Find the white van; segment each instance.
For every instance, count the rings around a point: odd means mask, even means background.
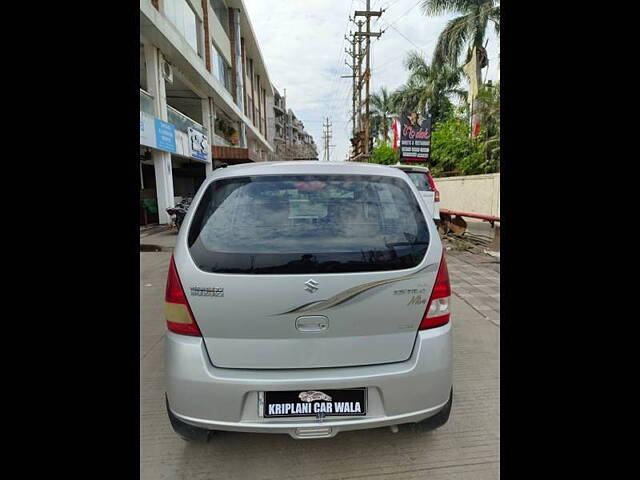
[[[428,168],[421,166],[403,165],[399,163],[391,166],[399,169],[405,172],[413,182],[420,192],[425,201],[430,212],[436,224],[439,224],[440,218],[440,194],[437,188]]]

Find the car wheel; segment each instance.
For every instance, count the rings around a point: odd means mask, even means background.
[[[453,388],[451,388],[449,401],[447,403],[438,413],[422,421],[417,423],[420,430],[427,431],[433,430],[438,428],[446,424],[449,418],[451,410],[453,398]]]
[[[171,424],[174,430],[184,441],[191,442],[207,442],[214,431],[193,426],[186,423],[177,418],[170,410],[167,397],[165,398],[167,411]]]

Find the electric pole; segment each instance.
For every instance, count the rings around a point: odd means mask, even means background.
[[[358,27],[358,36],[354,32],[354,36],[358,39],[357,57],[358,61],[357,68],[357,87],[358,91],[357,112],[357,130],[355,136],[355,145],[354,160],[363,153],[362,146],[362,67],[362,60],[363,56],[362,49],[362,45],[363,37],[361,36],[363,23],[360,19],[357,23]]]
[[[356,42],[355,37],[352,33],[352,40],[345,36],[345,40],[347,40],[351,46],[350,50],[345,49],[345,51],[352,59],[351,66],[345,59],[345,64],[352,69],[352,75],[341,76],[341,78],[352,78],[352,111],[351,120],[353,124],[352,132],[352,136],[355,136],[356,128],[356,94],[355,96],[356,88],[356,63],[358,56],[355,47]]]
[[[361,136],[359,133],[361,129],[362,118],[362,110],[361,106],[362,102],[361,93],[362,84],[361,80],[362,48],[363,37],[358,36],[353,31],[351,34],[351,41],[348,37],[344,37],[349,43],[352,49],[344,51],[351,57],[352,61],[351,65],[345,61],[352,71],[352,75],[341,76],[341,78],[352,78],[352,112],[351,116],[352,126],[352,136],[351,140],[352,146],[352,151],[351,158],[357,157],[361,152]],[[362,32],[363,21],[357,21],[349,19],[358,25],[358,32]]]
[[[323,133],[324,149],[324,153],[323,157],[324,161],[330,161],[330,148],[331,146],[330,141],[332,136],[331,129],[332,125],[327,116],[326,123],[323,123],[323,127],[324,129]]]
[[[342,78],[352,78],[352,121],[353,129],[351,141],[353,151],[351,158],[355,160],[362,152],[361,138],[362,134],[362,60],[363,57],[362,48],[363,37],[359,35],[362,31],[363,21],[357,21],[349,19],[358,25],[358,32],[351,33],[352,40],[346,39],[351,45],[351,50],[346,51],[352,58],[352,65],[347,64],[352,70],[352,75],[342,76]]]
[[[359,78],[364,79],[365,85],[365,108],[364,121],[361,130],[363,130],[363,146],[362,150],[363,158],[368,161],[370,154],[369,143],[371,134],[370,129],[369,107],[370,95],[370,80],[371,76],[370,65],[370,55],[371,37],[381,37],[381,32],[371,32],[370,26],[371,17],[380,17],[384,10],[376,11],[371,11],[370,6],[370,0],[366,0],[366,11],[355,11],[355,16],[361,16],[366,17],[366,31],[362,32],[360,27],[358,33],[354,34],[360,38],[364,37],[366,40],[366,47],[365,52],[366,58],[366,62],[364,75]]]

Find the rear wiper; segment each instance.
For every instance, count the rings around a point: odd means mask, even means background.
[[[377,264],[382,264],[386,263],[384,257],[384,251],[376,249],[372,249],[365,252],[365,251],[361,250],[362,259],[362,263]],[[380,255],[382,258],[378,258]]]

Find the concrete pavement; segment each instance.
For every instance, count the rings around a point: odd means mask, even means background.
[[[402,426],[396,435],[386,428],[341,433],[333,439],[297,441],[286,435],[217,432],[208,444],[187,444],[173,433],[165,411],[163,368],[163,343],[165,328],[163,313],[164,290],[170,251],[140,253],[141,323],[140,368],[140,471],[142,479],[302,479],[306,480],[359,479],[499,479],[500,411],[499,290],[499,265],[490,256],[448,251],[447,258],[454,293],[452,300],[454,343],[454,403],[449,423],[434,432],[421,432],[408,425]],[[176,234],[162,233],[143,238],[146,243],[171,247]]]
[[[177,236],[177,232],[175,228],[167,228],[159,232],[151,235],[141,236],[140,241],[140,245],[156,245],[164,248],[168,248],[172,249],[175,244]]]

